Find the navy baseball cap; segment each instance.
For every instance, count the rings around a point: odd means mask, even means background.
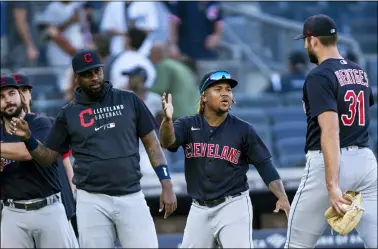
[[[31,90],[32,86],[30,83],[29,79],[26,75],[17,73],[15,74],[13,74],[13,78],[14,78],[18,85],[19,86],[25,86],[30,88]]]
[[[0,88],[7,87],[12,87],[17,88],[20,86],[16,83],[18,82],[11,76],[1,76],[0,81]]]
[[[305,37],[309,37],[314,36],[314,37],[323,36],[332,36],[337,34],[336,24],[332,18],[326,15],[322,14],[318,14],[310,17],[305,21],[302,34],[299,35],[294,38],[295,40],[304,39]]]
[[[82,49],[75,54],[72,60],[72,66],[74,73],[81,73],[91,69],[104,66],[99,55],[96,50],[86,49]]]
[[[122,75],[129,76],[140,76],[145,78],[146,80],[147,78],[147,72],[144,68],[140,67],[136,67],[132,69],[127,71],[123,71],[122,74]]]
[[[199,91],[201,95],[206,89],[212,85],[221,81],[224,82],[228,83],[231,87],[232,88],[234,88],[239,83],[234,79],[232,79],[232,77],[230,73],[226,71],[215,71],[207,73],[202,79],[199,87]]]

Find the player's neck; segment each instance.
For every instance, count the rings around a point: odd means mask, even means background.
[[[228,113],[226,112],[219,115],[218,115],[214,112],[209,112],[209,110],[206,110],[203,115],[205,119],[210,126],[215,127],[219,126],[227,117]]]
[[[340,54],[336,46],[334,47],[325,47],[324,50],[319,53],[318,58],[318,65],[319,65],[324,61],[331,58],[336,59],[343,59],[343,58]]]

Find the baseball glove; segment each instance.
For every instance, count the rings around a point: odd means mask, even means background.
[[[360,193],[355,191],[349,190],[342,196],[346,199],[352,202],[350,205],[344,204],[344,208],[346,209],[346,213],[342,217],[335,211],[333,207],[328,208],[325,213],[325,216],[329,225],[331,226],[331,228],[341,235],[345,235],[351,232],[358,224],[362,216],[364,211],[363,204],[363,199]]]

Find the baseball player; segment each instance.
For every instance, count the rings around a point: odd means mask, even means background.
[[[369,107],[374,104],[374,100],[371,87],[366,72],[358,65],[342,57],[337,48],[338,35],[335,23],[329,16],[319,14],[308,18],[304,24],[303,33],[295,38],[303,40],[311,62],[317,65],[307,76],[303,89],[303,102],[307,120],[307,130],[305,150],[307,160],[304,175],[292,203],[288,224],[286,248],[300,247],[305,248],[313,248],[327,226],[327,222],[324,216],[325,212],[330,205],[342,216],[345,211],[342,204],[351,204],[341,196],[346,190],[355,190],[362,194],[365,211],[360,223],[356,228],[366,247],[377,248],[377,162],[373,153],[368,147],[369,136],[368,131],[370,122]]]
[[[160,127],[160,141],[162,146],[173,152],[177,151],[178,147],[182,146],[185,152],[185,174],[187,185],[187,193],[193,200],[187,221],[182,244],[182,248],[213,248],[216,244],[226,248],[253,248],[252,231],[252,208],[246,174],[249,168],[249,164],[253,164],[265,183],[278,199],[274,213],[283,210],[288,214],[290,207],[280,176],[272,164],[271,155],[267,148],[256,132],[252,125],[229,113],[233,100],[232,89],[239,83],[226,71],[215,71],[205,75],[201,82],[199,91],[201,96],[197,115],[181,117],[173,123],[172,120],[173,110],[171,94],[162,94],[162,104],[165,116]]]
[[[75,206],[73,193],[77,192],[76,191],[76,187],[72,184],[73,171],[71,163],[69,157],[72,154],[71,149],[69,152],[62,155],[61,160],[59,157],[57,160],[58,167],[57,168],[59,182],[61,185],[61,194],[62,202],[66,212],[67,217],[70,222],[69,224],[71,231],[72,243],[71,248],[78,248],[78,244],[74,229],[73,228],[71,222],[72,217],[75,215]],[[25,113],[31,113],[32,99],[32,86],[27,76],[23,74],[13,74],[13,77],[16,81],[18,85],[19,91],[24,100],[24,109]],[[51,118],[49,118],[50,121],[55,121]]]
[[[36,140],[33,133],[29,131],[28,123],[21,119],[14,119],[11,129],[12,133],[22,138],[33,159],[43,165],[47,165],[58,157],[62,153],[67,152],[71,148],[75,159],[73,183],[77,186],[76,210],[80,247],[89,248],[99,247],[104,248],[113,248],[117,233],[122,247],[158,248],[157,236],[153,220],[141,189],[140,180],[142,176],[140,172],[138,148],[138,141],[140,137],[148,153],[152,165],[162,185],[160,211],[165,210],[165,218],[173,213],[177,206],[168,168],[165,157],[156,135],[155,131],[157,123],[145,105],[134,93],[113,88],[110,82],[104,81],[103,76],[103,65],[97,52],[92,50],[81,50],[72,58],[72,64],[75,80],[79,86],[75,92],[75,99],[63,107],[52,127],[44,145]]]
[[[0,91],[1,103],[0,114],[2,121],[0,132],[1,134],[1,155],[3,168],[0,174],[1,194],[1,199],[3,206],[1,224],[1,248],[33,248],[34,244],[38,248],[67,248],[71,246],[71,235],[69,225],[61,199],[60,193],[61,189],[58,178],[56,162],[52,162],[48,167],[44,167],[34,161],[20,138],[12,135],[10,125],[11,119],[17,117],[27,121],[30,125],[30,129],[33,133],[36,139],[43,141],[52,125],[47,118],[34,114],[26,114],[23,110],[23,101],[18,89],[18,85],[12,76],[4,76],[0,78]]]

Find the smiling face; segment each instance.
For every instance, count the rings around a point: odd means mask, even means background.
[[[2,87],[0,91],[1,104],[0,109],[0,116],[2,116],[9,119],[13,117],[19,117],[22,112],[23,105],[19,91],[16,88],[12,87]]]
[[[203,98],[203,101],[207,107],[209,109],[213,111],[218,114],[222,114],[228,112],[232,104],[233,95],[231,86],[226,82],[224,81],[219,81],[208,88],[206,89],[205,94]]]
[[[102,67],[97,67],[78,74],[75,74],[75,83],[77,83],[80,87],[90,98],[94,99],[98,99],[102,94],[104,90],[104,78],[103,71]]]

